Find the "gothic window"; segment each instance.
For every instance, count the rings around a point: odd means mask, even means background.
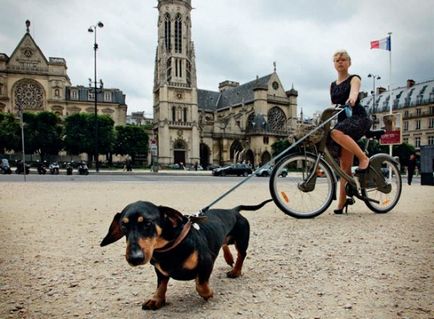
[[[246,124],[247,131],[253,131],[255,126],[255,113],[252,113],[248,116],[247,121],[247,126]]]
[[[269,110],[268,115],[268,124],[271,131],[282,131],[286,130],[286,120],[287,120],[284,112],[278,107],[274,107]]]
[[[165,16],[165,21],[164,32],[165,32],[164,36],[165,46],[166,50],[170,51],[171,49],[171,43],[170,39],[171,35],[171,25],[170,16],[171,15],[167,14]]]
[[[186,77],[187,83],[190,87],[191,83],[191,65],[190,61],[187,60],[186,63]]]
[[[187,122],[187,108],[184,108],[183,111],[183,121],[186,122]]]
[[[18,81],[15,87],[14,92],[15,104],[17,108],[22,109],[38,110],[43,108],[44,90],[42,86],[37,82],[33,80],[29,79],[25,79]]]
[[[176,110],[175,106],[172,106],[172,121],[175,122],[176,120]]]
[[[172,68],[171,60],[172,62],[171,58],[168,58],[166,64],[166,71],[167,81],[171,81],[171,77],[173,76],[171,74]]]
[[[175,53],[182,53],[182,18],[180,14],[179,13],[176,17],[175,24]]]

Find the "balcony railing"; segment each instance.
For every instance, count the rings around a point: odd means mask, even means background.
[[[172,127],[190,127],[192,126],[192,122],[173,121],[169,121],[169,126]]]
[[[283,136],[288,136],[289,133],[288,130],[275,130],[268,128],[249,128],[246,130],[246,134],[249,135],[264,135]]]

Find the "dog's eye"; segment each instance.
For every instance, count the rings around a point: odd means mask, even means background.
[[[122,221],[120,227],[121,225],[121,230],[123,230],[123,231],[127,229],[128,223],[124,221]]]

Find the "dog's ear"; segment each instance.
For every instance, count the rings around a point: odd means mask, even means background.
[[[160,214],[163,220],[168,220],[174,228],[176,227],[184,221],[185,217],[178,211],[172,208],[164,206],[159,206],[159,208]]]
[[[109,230],[107,234],[100,244],[101,247],[108,245],[118,240],[123,237],[123,233],[122,233],[120,225],[121,213],[117,213],[114,217],[114,218],[109,228]]]

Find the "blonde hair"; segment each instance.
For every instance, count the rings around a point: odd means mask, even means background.
[[[337,60],[336,59],[336,58],[341,57],[347,58],[349,61],[350,62],[351,62],[351,58],[347,51],[342,49],[343,50],[340,50],[336,51],[333,55],[333,61]]]

